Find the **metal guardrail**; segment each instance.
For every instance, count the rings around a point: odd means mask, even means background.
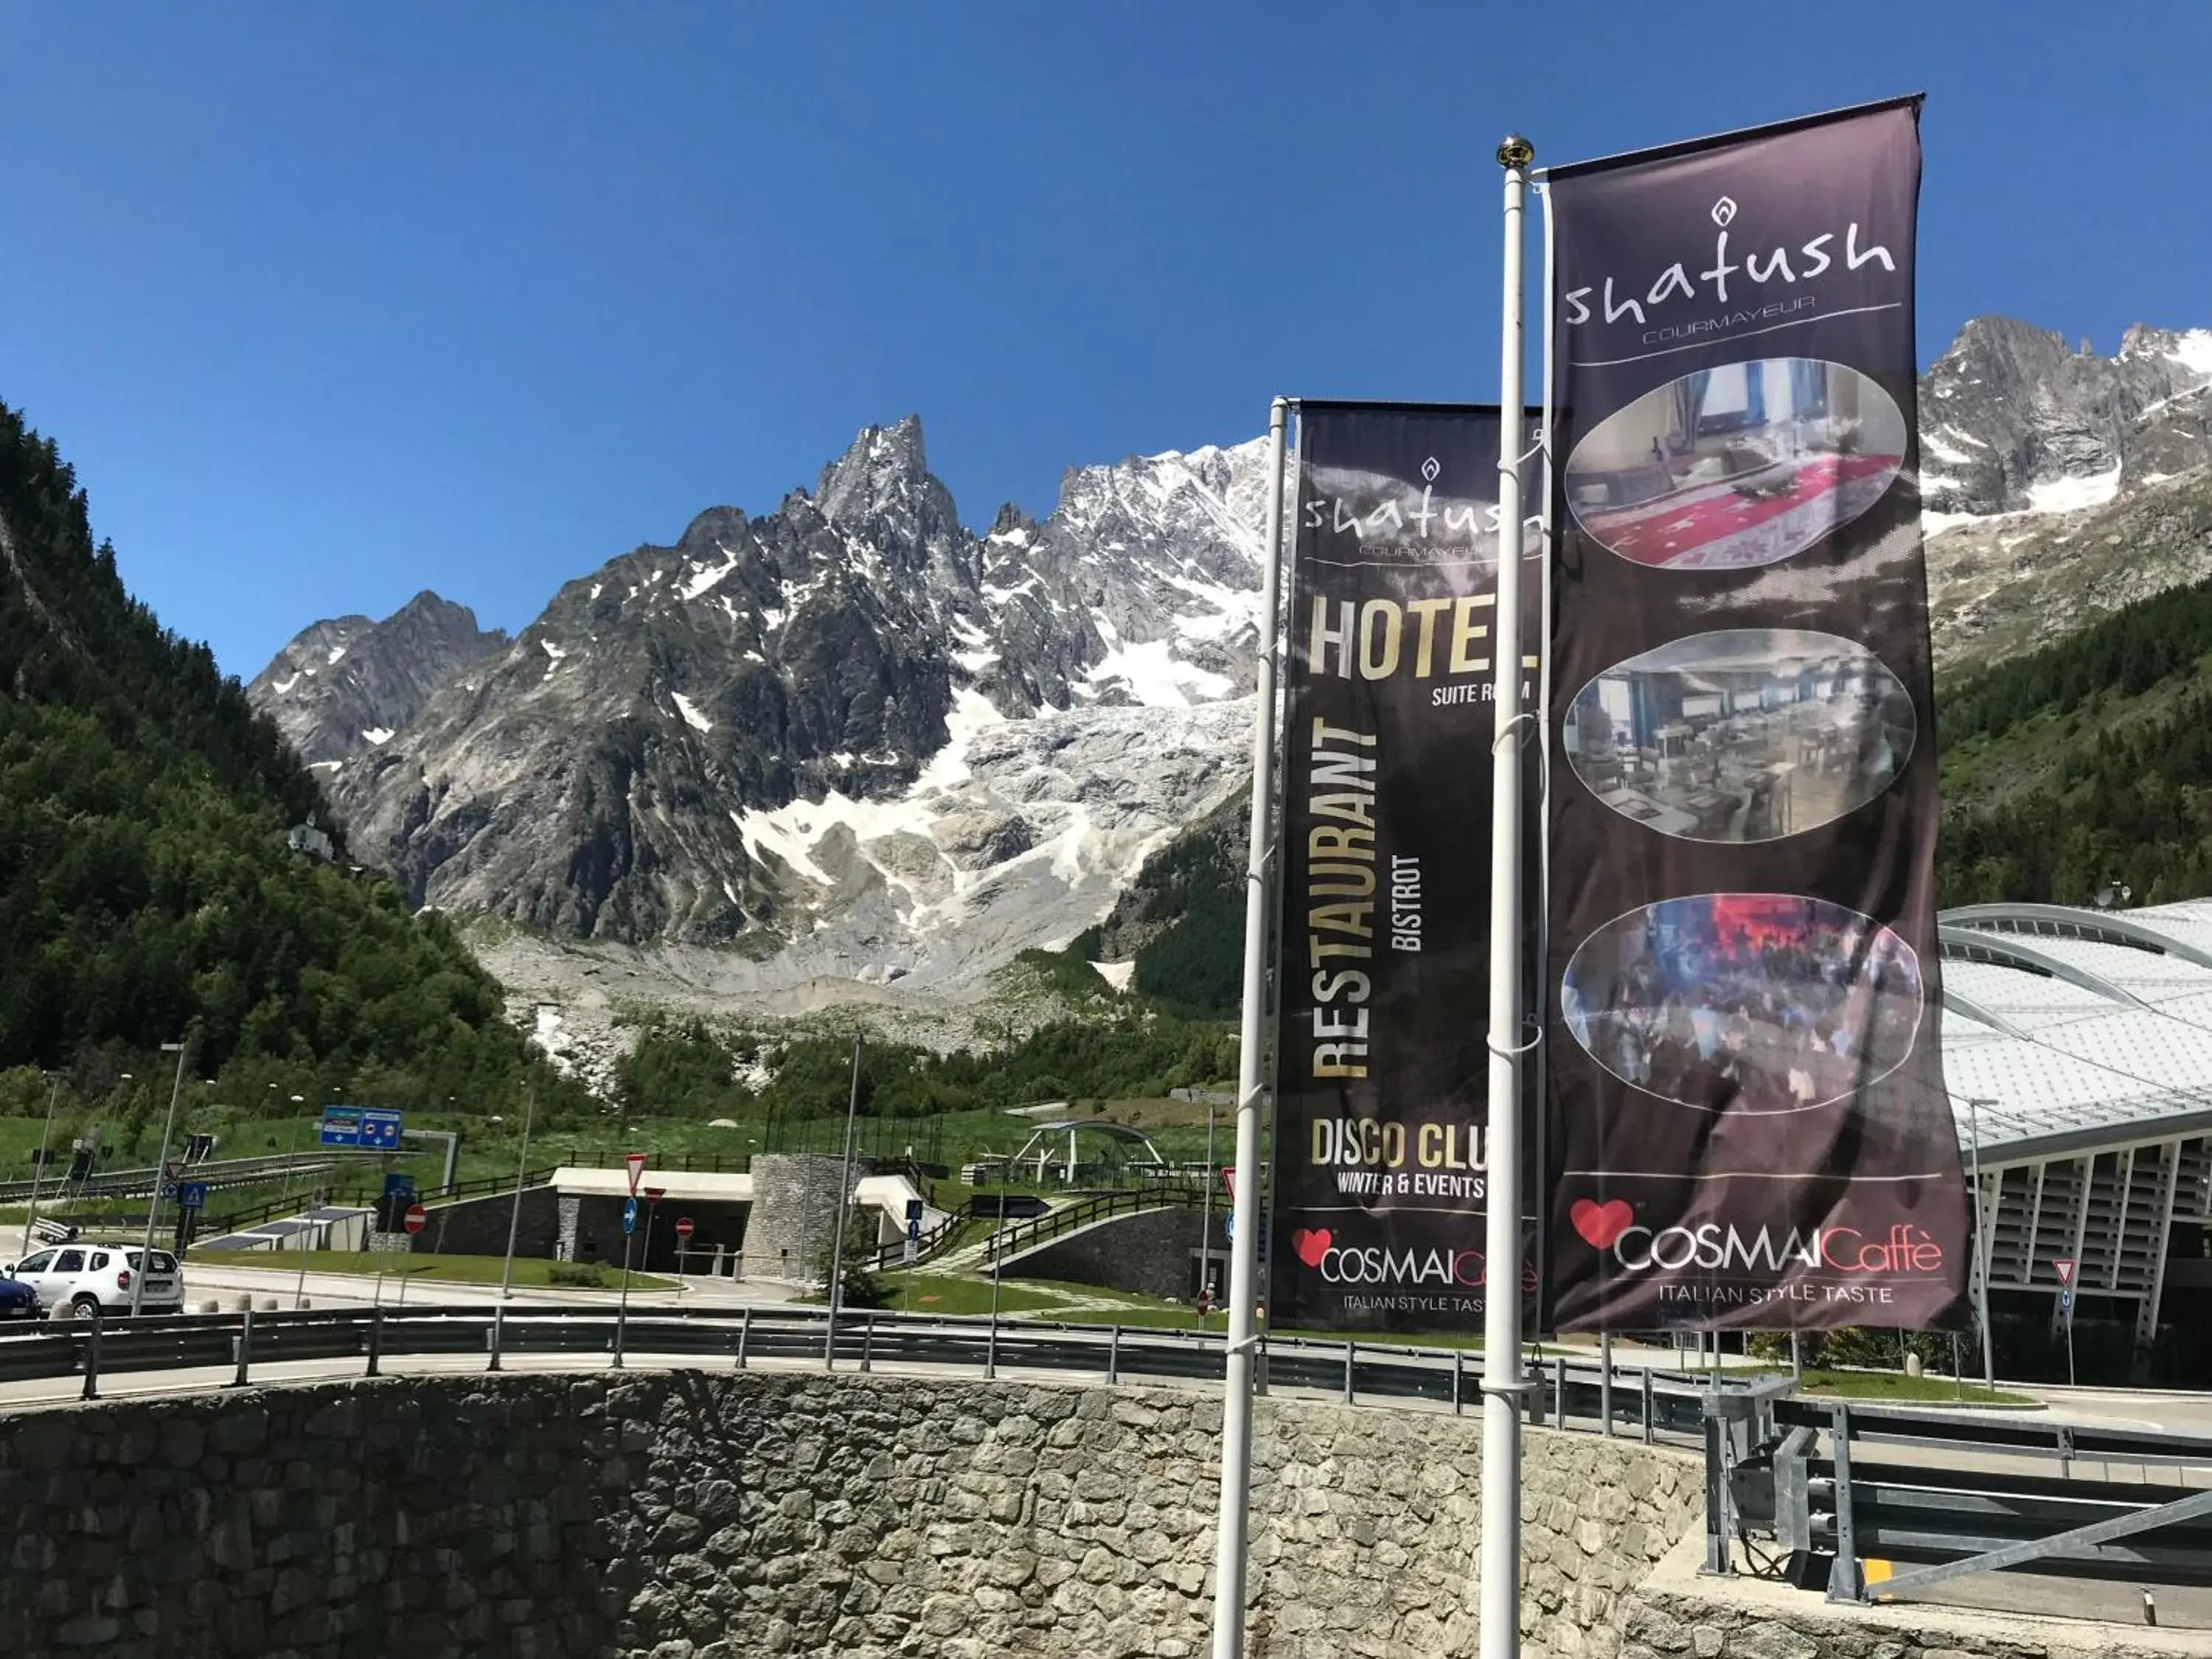
[[[178,1315],[115,1322],[98,1318],[0,1334],[0,1382],[82,1378],[82,1398],[98,1399],[104,1378],[194,1369],[225,1373],[208,1387],[249,1383],[258,1364],[357,1359],[372,1376],[386,1359],[410,1355],[483,1355],[488,1370],[519,1356],[605,1354],[617,1369],[635,1354],[678,1355],[744,1366],[753,1358],[964,1368],[994,1377],[1001,1366],[1087,1375],[1112,1384],[1139,1378],[1223,1381],[1226,1338],[1216,1332],[842,1310],[830,1352],[826,1310],[777,1306],[715,1310],[581,1309],[533,1304],[489,1308],[433,1306]],[[1480,1357],[1467,1351],[1304,1338],[1268,1338],[1263,1345],[1262,1385],[1324,1390],[1346,1401],[1425,1401],[1459,1413],[1477,1401]],[[1694,1377],[1559,1358],[1529,1362],[1525,1398],[1530,1420],[1656,1440],[1694,1440],[1701,1431],[1709,1390]]]
[[[1906,1600],[1966,1576],[2016,1570],[2143,1584],[2212,1585],[2212,1488],[2081,1477],[2077,1464],[2212,1472],[2212,1438],[2020,1419],[1787,1397],[1787,1384],[1774,1398],[1747,1405],[1742,1395],[1710,1402],[1707,1415],[1708,1571],[1733,1572],[1732,1544],[1744,1530],[1765,1529],[1789,1559],[1788,1575],[1801,1583],[1824,1583],[1829,1601],[1869,1602]],[[1859,1451],[1877,1445],[1902,1449],[1899,1462],[1877,1464]],[[1869,1578],[1866,1560],[1903,1565],[1907,1570]],[[1935,1454],[1967,1455],[1970,1462],[1941,1463]]]
[[[295,1171],[317,1171],[345,1161],[379,1156],[347,1149],[317,1148],[312,1154],[266,1154],[241,1158],[208,1161],[182,1165],[180,1177],[216,1189],[257,1184]],[[0,1182],[0,1204],[26,1202],[33,1196],[33,1186],[42,1207],[95,1198],[149,1197],[158,1183],[154,1166],[91,1174],[80,1182],[48,1176],[36,1182],[23,1181]]]

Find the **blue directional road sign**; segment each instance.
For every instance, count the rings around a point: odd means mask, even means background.
[[[920,1217],[910,1217],[908,1221],[906,1237],[909,1242],[918,1242],[921,1235],[921,1225]]]
[[[2074,1298],[2074,1292],[2070,1289],[2062,1291],[2060,1306],[2062,1313],[2070,1314]]]
[[[333,1106],[325,1108],[320,1122],[319,1144],[330,1146],[348,1146],[395,1152],[399,1145],[404,1115],[398,1109]]]
[[[1235,1233],[1235,1224],[1234,1212],[1231,1212],[1224,1216],[1224,1229],[1225,1240],[1233,1243]]]
[[[186,1182],[178,1187],[176,1201],[180,1208],[188,1211],[198,1211],[204,1207],[209,1189],[208,1182]]]
[[[633,1197],[625,1200],[623,1214],[623,1231],[626,1236],[634,1233],[636,1224],[639,1207],[637,1200]]]

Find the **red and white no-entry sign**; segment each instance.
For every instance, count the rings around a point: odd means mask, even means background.
[[[2058,1258],[2054,1260],[2053,1265],[2058,1281],[2062,1287],[2070,1287],[2075,1266],[2075,1258]]]
[[[679,1240],[688,1242],[694,1231],[694,1222],[690,1217],[678,1218],[675,1224],[675,1231]]]
[[[641,1152],[625,1153],[624,1161],[629,1192],[633,1198],[637,1194],[641,1180],[647,1161],[647,1154]]]
[[[423,1206],[418,1203],[410,1206],[404,1214],[403,1224],[406,1231],[410,1235],[421,1232],[427,1224],[427,1213]]]

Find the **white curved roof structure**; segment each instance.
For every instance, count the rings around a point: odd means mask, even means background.
[[[1992,1296],[2015,1305],[2021,1292],[2059,1304],[2058,1260],[2072,1259],[2086,1316],[2131,1317],[2142,1342],[2176,1313],[2168,1293],[2212,1294],[2212,1261],[2203,1248],[2212,1222],[2212,898],[2118,912],[2039,904],[1984,904],[1944,911],[1938,918],[1944,1003],[1944,1071],[1963,1150],[1979,1156]]]
[[[1965,1145],[1970,1131],[1966,1101],[1977,1097],[1983,1156],[2054,1152],[2212,1122],[2212,899],[2126,912],[2103,912],[2046,905],[1978,905],[1945,912],[1938,918],[1945,1006],[1945,1071]]]

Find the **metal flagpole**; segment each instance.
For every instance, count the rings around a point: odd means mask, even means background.
[[[1520,1018],[1522,734],[1521,644],[1523,246],[1524,198],[1533,148],[1524,138],[1509,135],[1496,151],[1503,170],[1504,301],[1501,343],[1498,571],[1494,639],[1493,810],[1492,836],[1486,1248],[1480,1614],[1480,1659],[1516,1659],[1520,1642],[1522,1303],[1520,1060],[1524,1050]]]
[[[1276,648],[1282,553],[1287,400],[1279,398],[1271,404],[1267,537],[1255,668],[1255,701],[1252,741],[1253,785],[1249,830],[1232,1210],[1235,1235],[1231,1246],[1212,1652],[1213,1659],[1243,1659],[1257,1268],[1260,1100],[1266,1081],[1269,867],[1273,852],[1270,819],[1275,757]]]
[[[1536,811],[1538,871],[1533,939],[1534,983],[1546,984],[1550,970],[1549,939],[1551,775],[1548,748],[1552,729],[1552,649],[1555,527],[1552,518],[1554,478],[1553,380],[1554,225],[1545,184],[1536,179],[1534,191],[1543,210],[1540,426],[1535,441],[1540,453],[1538,637],[1536,641],[1538,715],[1534,731],[1539,762],[1539,796]],[[1547,1046],[1540,1042],[1534,1051],[1534,1073],[1532,1097],[1536,1102],[1534,1167],[1540,1172],[1551,1169]],[[1549,1285],[1550,1243],[1547,1203],[1540,1191],[1534,1237],[1534,1265],[1540,1315]],[[1540,991],[1532,1014],[1540,1030],[1549,1011]]]

